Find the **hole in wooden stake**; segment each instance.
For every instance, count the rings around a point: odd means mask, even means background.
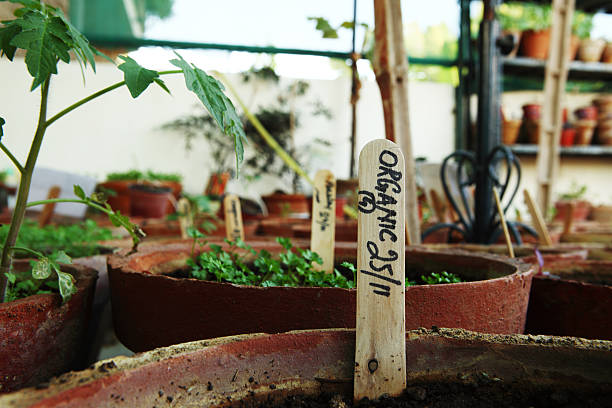
[[[378,368],[378,362],[376,359],[372,359],[368,361],[368,369],[372,375]]]

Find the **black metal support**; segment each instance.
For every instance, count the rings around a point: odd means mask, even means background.
[[[478,100],[477,125],[478,143],[476,147],[476,167],[485,169],[488,165],[487,161],[493,149],[500,144],[500,82],[501,76],[500,53],[496,44],[496,40],[499,34],[499,26],[495,16],[495,7],[499,4],[499,0],[485,0],[484,5],[483,18],[480,26],[479,47],[481,51],[480,58],[480,92]],[[492,179],[486,171],[477,171],[475,175],[476,179],[475,200],[474,206],[475,212],[478,216],[474,218],[474,242],[485,243],[489,238],[489,221],[494,211],[492,187]]]
[[[476,202],[477,196],[472,192],[477,192],[479,185],[484,178],[491,188],[490,193],[492,202],[493,188],[498,189],[504,213],[508,210],[519,188],[521,179],[521,169],[519,160],[507,146],[499,145],[493,148],[482,164],[473,152],[459,150],[446,157],[442,164],[440,172],[441,181],[447,197],[458,217],[457,223],[443,223],[437,224],[424,231],[422,235],[423,241],[430,234],[441,229],[449,229],[448,238],[450,242],[453,230],[462,235],[464,241],[469,242],[488,244],[496,242],[502,231],[498,215],[493,206],[488,213],[478,213],[477,207],[472,204],[471,196]],[[521,244],[522,240],[519,231],[519,227],[537,238],[537,232],[530,227],[521,223],[506,221],[515,243]],[[484,231],[479,231],[477,226]]]

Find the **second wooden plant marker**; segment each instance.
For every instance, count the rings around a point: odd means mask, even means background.
[[[226,230],[226,236],[228,240],[233,241],[241,240],[244,241],[245,237],[240,202],[238,196],[231,194],[227,194],[223,201]]]
[[[316,174],[314,179],[313,202],[311,233],[311,250],[317,253],[321,256],[323,263],[320,267],[316,263],[315,266],[327,273],[332,273],[334,268],[335,225],[336,191],[336,180],[332,173],[328,170],[319,170]]]
[[[359,208],[358,225],[356,350],[355,357],[354,395],[356,401],[363,398],[376,399],[383,395],[396,396],[402,393],[406,385],[405,328],[405,205],[404,158],[399,146],[387,140],[376,140],[369,143],[362,149],[359,159]]]

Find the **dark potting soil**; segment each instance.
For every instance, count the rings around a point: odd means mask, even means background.
[[[322,394],[316,397],[298,396],[291,396],[281,401],[269,401],[252,405],[245,401],[241,406],[264,408],[381,408],[385,407],[396,408],[493,408],[501,407],[508,408],[562,408],[580,408],[584,407],[595,408],[607,408],[612,407],[612,389],[593,390],[589,392],[575,391],[569,391],[561,389],[523,386],[515,384],[505,384],[500,381],[483,376],[481,380],[470,384],[456,383],[427,383],[409,386],[401,396],[393,398],[385,397],[375,401],[365,399],[355,404],[348,397],[337,394]]]

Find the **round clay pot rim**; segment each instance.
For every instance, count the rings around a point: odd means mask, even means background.
[[[62,271],[70,273],[75,278],[76,282],[77,291],[81,291],[86,290],[92,280],[96,280],[98,277],[98,273],[92,268],[77,264],[62,264]],[[61,303],[61,298],[59,293],[50,293],[46,294],[37,294],[15,300],[10,302],[0,303],[0,311],[3,309],[7,309],[12,306],[16,306],[29,303],[35,304],[46,303],[52,303],[57,301]],[[16,262],[29,262],[29,260],[19,260]],[[62,306],[66,305],[68,302],[59,305]]]
[[[119,356],[97,362],[85,370],[67,373],[52,379],[45,387],[27,388],[0,397],[0,402],[5,402],[9,406],[20,406],[40,404],[47,406],[58,406],[72,396],[85,399],[92,396],[92,401],[96,402],[94,395],[108,387],[121,389],[121,384],[129,385],[132,376],[128,371],[134,370],[133,377],[146,378],[150,368],[154,374],[166,361],[168,373],[176,362],[178,367],[186,360],[195,367],[205,360],[220,362],[219,356],[254,361],[248,350],[259,350],[260,355],[281,353],[281,369],[287,364],[290,356],[309,345],[327,347],[340,346],[334,354],[340,356],[344,346],[349,347],[354,343],[355,329],[321,329],[291,331],[278,334],[267,334],[261,333],[231,336],[183,343],[147,351],[130,357]],[[606,353],[612,350],[612,341],[540,335],[503,335],[479,333],[461,329],[450,329],[442,328],[434,330],[420,328],[405,332],[407,357],[412,352],[419,350],[419,344],[440,345],[443,352],[464,346],[479,347],[494,353],[496,347],[508,347],[507,351],[497,351],[502,356],[511,356],[519,350],[529,346],[528,350],[550,350],[554,353],[570,349],[593,353]],[[220,399],[214,406],[224,406],[227,394],[209,388],[212,393],[206,400]],[[260,386],[254,391],[264,396],[272,387],[262,378]],[[287,376],[280,373],[271,382],[284,389]],[[149,380],[162,384],[165,380],[158,374]],[[415,376],[422,378],[431,375],[416,371]],[[322,372],[320,377],[334,379],[329,373]],[[597,382],[602,385],[608,384],[608,379]],[[335,364],[345,364],[347,357]],[[231,396],[241,396],[236,389]],[[548,373],[555,368],[546,366]],[[201,383],[204,387],[206,379],[201,378]],[[580,381],[594,381],[590,377]],[[171,376],[175,381],[180,377]],[[321,391],[321,383],[316,386]],[[299,382],[301,377],[293,379]],[[229,377],[224,383],[230,383]],[[246,352],[244,356],[239,353]]]
[[[163,269],[174,269],[178,264],[183,265],[182,260],[188,258],[191,254],[191,244],[187,246],[185,242],[166,245],[161,248],[152,245],[141,251],[124,256],[126,250],[107,256],[107,263],[109,270],[117,271],[121,273],[141,275],[143,279],[163,279],[171,281],[189,282],[200,285],[218,285],[266,291],[283,290],[314,290],[329,289],[353,292],[357,289],[348,289],[333,287],[316,287],[306,286],[302,287],[274,286],[266,287],[200,280],[193,278],[177,278],[165,275]],[[505,273],[501,276],[494,278],[447,284],[406,286],[405,290],[421,290],[425,288],[432,290],[449,285],[473,285],[477,286],[486,285],[490,282],[507,280],[515,276],[522,277],[535,274],[535,267],[531,264],[527,263],[520,259],[511,258],[501,255],[485,253],[477,253],[454,248],[446,250],[433,250],[421,247],[415,248],[407,248],[407,252],[412,252],[427,255],[461,256],[465,258],[474,258],[491,263],[495,263],[506,268],[515,268],[512,272]],[[137,269],[130,264],[135,257],[142,258],[150,257],[150,261],[147,266]],[[172,259],[162,263],[155,262],[160,252],[173,255]],[[154,268],[154,266],[164,265],[162,270],[155,272],[146,272],[141,269]],[[200,253],[204,250],[196,246],[195,253]],[[176,255],[180,257],[180,261],[177,261]]]

